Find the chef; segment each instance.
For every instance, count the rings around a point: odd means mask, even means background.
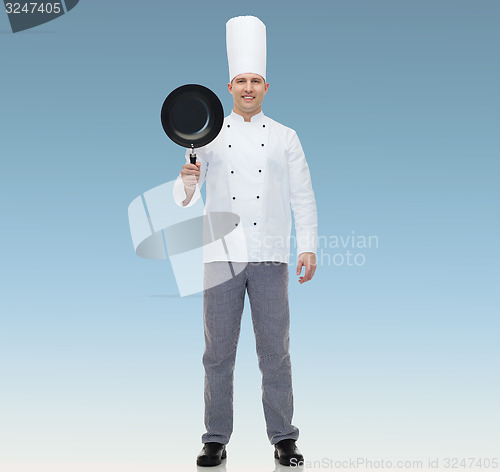
[[[266,81],[266,27],[257,17],[241,16],[230,19],[226,25],[226,34],[229,75],[228,89],[232,96],[234,106],[216,139],[204,147],[197,149],[197,165],[189,163],[190,150],[186,150],[186,161],[174,185],[173,198],[180,207],[189,207],[199,199],[201,186],[206,182],[206,202],[204,211],[211,223],[210,231],[204,231],[205,238],[203,250],[204,274],[204,290],[203,305],[205,344],[203,363],[205,370],[205,432],[202,436],[203,448],[196,459],[199,466],[217,466],[227,456],[226,447],[233,430],[233,373],[246,291],[249,298],[259,364],[262,375],[262,399],[268,438],[274,449],[275,458],[283,465],[297,465],[303,458],[295,443],[300,430],[292,424],[293,399],[289,345],[288,267],[290,248],[291,210],[294,216],[298,262],[296,271],[300,285],[312,279],[316,268],[317,228],[317,211],[308,165],[296,132],[262,114],[262,104],[270,85]]]

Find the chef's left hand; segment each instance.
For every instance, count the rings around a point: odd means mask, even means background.
[[[302,265],[306,267],[304,276],[299,277],[299,283],[301,284],[308,281],[312,279],[316,269],[316,257],[315,253],[309,252],[304,252],[299,255],[298,260],[297,271],[297,275],[301,275],[300,274],[302,270]]]

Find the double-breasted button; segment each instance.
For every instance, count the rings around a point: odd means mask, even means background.
[[[267,125],[263,124],[263,128],[265,128],[265,126]]]
[[[260,170],[259,168],[259,172],[262,172],[261,168]]]
[[[256,221],[255,223],[254,221],[254,225],[257,225]]]
[[[231,144],[229,144],[228,147],[231,148]]]
[[[264,147],[264,144],[262,142],[261,146]]]
[[[256,198],[259,199],[260,197],[259,198],[258,194]]]
[[[228,123],[227,128],[230,128],[230,125]]]
[[[234,172],[235,171],[231,170],[231,174],[234,174]]]
[[[235,197],[233,195],[232,199],[235,200]]]

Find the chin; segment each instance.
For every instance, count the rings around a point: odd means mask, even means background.
[[[252,112],[257,110],[258,108],[258,106],[254,106],[248,107],[249,106],[245,107],[242,107],[240,108],[246,112]]]

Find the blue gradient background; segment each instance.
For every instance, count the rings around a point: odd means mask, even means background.
[[[184,83],[203,83],[221,96],[227,115],[233,102],[226,90],[225,22],[234,15],[258,15],[268,27],[268,77],[271,87],[264,103],[265,114],[297,130],[307,155],[318,206],[320,236],[377,235],[378,247],[351,250],[365,255],[363,266],[328,263],[328,258],[347,249],[325,247],[314,280],[301,286],[297,281],[294,253],[290,266],[291,344],[295,401],[294,423],[302,430],[299,445],[307,460],[354,458],[498,457],[500,453],[499,302],[499,86],[500,3],[496,1],[358,1],[144,2],[82,0],[71,13],[35,29],[12,35],[6,14],[0,14],[1,86],[0,90],[2,226],[0,445],[1,471],[192,470],[203,430],[202,295],[179,298],[170,262],[139,259],[134,253],[128,227],[127,206],[138,194],[177,177],[185,154],[163,134],[159,119],[160,105],[171,90]],[[267,441],[260,397],[260,381],[247,298],[235,374],[235,431],[228,450],[227,470],[273,470],[272,449]],[[248,444],[255,445],[255,457],[248,457]]]

